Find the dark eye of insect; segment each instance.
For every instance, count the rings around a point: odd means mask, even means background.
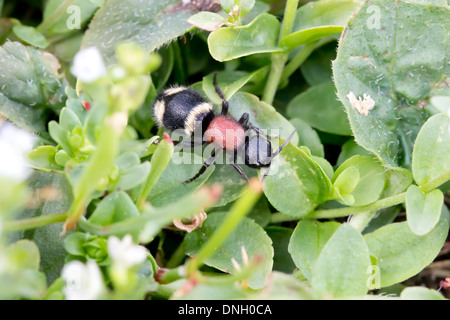
[[[222,108],[220,114],[214,113],[212,103],[206,100],[198,93],[184,86],[173,87],[165,90],[156,98],[153,108],[153,113],[155,120],[159,127],[163,127],[170,131],[181,130],[185,136],[192,137],[200,131],[202,139],[201,144],[212,144],[214,148],[210,155],[204,162],[198,173],[190,179],[186,180],[184,184],[191,182],[200,177],[215,160],[220,151],[225,151],[228,162],[248,183],[248,177],[238,163],[238,154],[243,154],[243,164],[249,167],[257,169],[266,168],[262,181],[268,176],[272,159],[280,153],[282,148],[289,143],[295,132],[273,153],[270,140],[274,138],[267,135],[260,129],[249,122],[249,113],[245,113],[237,120],[228,115],[229,104],[220,88],[218,87],[215,74],[213,80],[216,92],[222,100]],[[183,142],[186,147],[193,147],[196,142]]]

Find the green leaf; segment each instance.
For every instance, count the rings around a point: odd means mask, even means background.
[[[66,251],[70,254],[76,256],[84,256],[84,251],[83,246],[84,244],[87,240],[89,236],[87,234],[80,232],[76,232],[69,234],[64,240],[64,246]]]
[[[450,96],[432,96],[430,100],[431,104],[442,113],[450,114]]]
[[[82,48],[96,46],[100,51],[105,61],[108,65],[115,62],[115,48],[119,43],[127,41],[133,42],[138,44],[145,50],[150,52],[186,33],[192,28],[187,22],[193,12],[191,8],[182,6],[178,0],[169,0],[149,1],[143,2],[139,0],[133,0],[125,2],[120,0],[109,0],[98,10],[91,22],[89,29],[85,34],[82,44]]]
[[[227,71],[217,72],[217,83],[220,88],[224,94],[226,99],[228,100],[245,85],[258,77],[268,69],[264,67],[254,72],[250,73],[242,71]],[[212,102],[221,106],[222,100],[218,95],[215,90],[213,82],[213,78],[214,74],[211,74],[203,78],[202,87],[204,92]]]
[[[272,240],[274,251],[274,262],[273,269],[278,271],[288,273],[292,273],[295,269],[296,265],[295,265],[291,256],[288,251],[288,247],[291,236],[292,236],[293,230],[290,228],[275,226],[270,226],[264,229]]]
[[[357,155],[345,161],[336,171],[332,181],[335,183],[340,175],[348,168],[353,167],[357,168],[359,172],[359,180],[356,186],[351,193],[355,200],[352,206],[361,206],[366,205],[375,201],[379,198],[384,188],[386,179],[384,167],[380,163],[380,162],[372,157],[362,156]]]
[[[33,241],[28,240],[24,239],[25,240],[20,240],[12,244],[7,248],[6,252],[8,255],[8,262],[16,266],[17,268],[30,269],[38,271],[40,264],[40,256],[39,249]]]
[[[277,40],[280,28],[280,23],[276,17],[267,13],[263,13],[246,26],[221,28],[212,32],[208,38],[208,44],[211,56],[216,60],[223,62],[258,53],[280,52],[281,50],[277,45]]]
[[[213,205],[216,207],[223,206],[235,200],[241,196],[244,191],[243,188],[246,184],[246,182],[243,178],[230,164],[226,163],[220,164],[216,163],[214,171],[207,179],[206,184],[207,185],[211,186],[218,183],[222,185],[223,189],[220,199]],[[250,168],[246,166],[242,165],[241,167],[249,178],[257,176],[257,170]]]
[[[355,298],[362,297],[367,293],[368,289],[367,281],[368,277],[368,270],[371,265],[371,260],[369,254],[369,250],[363,237],[359,232],[348,224],[342,224],[334,233],[325,245],[319,255],[313,267],[311,284],[317,297],[324,298]]]
[[[444,296],[438,292],[434,290],[422,287],[406,287],[401,293],[400,298],[403,300],[446,300]]]
[[[62,15],[50,26],[45,31],[51,35],[58,35],[76,31],[84,27],[100,5],[90,0],[74,0],[72,3]],[[44,20],[48,19],[58,8],[61,4],[61,0],[49,0],[46,4],[43,16]]]
[[[258,97],[248,93],[242,92],[238,92],[229,100],[230,108],[230,113],[235,119],[239,119],[243,113],[249,113],[249,122],[260,129],[266,129],[268,135],[279,135],[285,139],[295,130],[294,126],[270,105],[262,101],[260,101]],[[291,140],[291,144],[298,145],[298,136],[296,133]],[[276,140],[272,140],[272,144],[274,144]],[[274,132],[275,130],[279,130],[279,132]]]
[[[333,190],[335,194],[335,198],[342,203],[350,206],[355,203],[355,197],[351,194],[355,189],[360,180],[360,176],[358,168],[354,166],[350,166],[341,172],[337,177],[333,184]]]
[[[440,190],[436,189],[425,195],[420,188],[412,184],[408,189],[406,195],[406,204],[407,222],[412,232],[417,235],[424,235],[431,231],[435,227],[439,220],[443,203],[443,194]]]
[[[215,13],[207,11],[202,11],[190,17],[187,22],[192,25],[200,29],[208,31],[213,31],[218,29],[222,26],[227,23],[227,18]]]
[[[311,2],[299,8],[296,14],[292,31],[290,35],[281,40],[280,45],[290,50],[302,44],[319,40],[324,37],[334,34],[339,33],[343,30],[345,24],[352,14],[360,4],[360,1],[346,0],[342,1],[330,0],[323,0],[319,1]]]
[[[48,135],[46,128],[47,122],[45,109],[49,107],[55,110],[59,110],[62,106],[64,102],[64,92],[65,82],[58,73],[59,64],[56,58],[52,55],[48,53],[39,51],[31,47],[27,47],[17,42],[8,42],[0,47],[0,86],[2,94],[0,96],[0,114],[19,126],[30,131],[37,132],[47,139]]]
[[[112,188],[110,189],[125,190],[129,190],[135,187],[143,182],[147,177],[150,171],[150,167],[151,167],[149,162],[145,162],[141,164],[140,160],[137,154],[133,152],[128,152],[121,155],[116,159],[115,164],[119,170],[119,175]]]
[[[367,156],[371,156],[372,154],[368,151],[362,147],[357,144],[353,139],[351,139],[347,141],[341,146],[341,152],[338,157],[336,165],[339,166],[345,161],[355,155]]]
[[[116,222],[122,221],[130,218],[139,216],[139,213],[136,207],[128,195],[128,194],[123,191],[117,191],[112,193],[107,196],[100,202],[95,210],[89,218],[88,221],[98,225],[106,226]]]
[[[30,189],[33,201],[30,208],[28,208],[21,213],[18,218],[22,219],[67,212],[73,199],[71,186],[63,174],[59,174],[39,171],[35,171],[31,176],[28,183]],[[41,259],[40,270],[46,274],[48,283],[51,283],[60,276],[62,268],[64,264],[67,253],[64,248],[63,239],[61,235],[63,228],[63,223],[56,223],[33,230],[18,232],[17,236],[33,240],[39,248]]]
[[[406,191],[411,184],[413,180],[411,171],[400,167],[396,167],[385,171],[386,179],[385,189],[384,189],[380,198],[384,198],[393,196],[401,193]]]
[[[316,131],[306,122],[299,118],[295,118],[290,120],[290,121],[295,128],[299,136],[298,146],[305,146],[309,148],[311,152],[311,154],[320,157],[324,158],[324,148]]]
[[[415,181],[421,186],[423,186],[429,182],[440,177],[450,171],[450,121],[449,117],[443,114],[437,114],[429,119],[423,126],[418,135],[414,146],[412,164],[412,170]]]
[[[335,231],[339,228],[340,224],[332,221],[328,222],[322,222],[307,220],[303,220],[298,223],[294,231],[290,240],[288,249],[295,264],[305,278],[311,280],[312,276],[312,270],[313,266],[324,246]]]
[[[292,118],[300,118],[316,129],[326,132],[341,135],[350,135],[351,133],[347,117],[341,102],[336,99],[335,88],[331,81],[328,81],[310,88],[292,99],[287,108],[287,114]]]
[[[262,258],[261,262],[255,270],[250,278],[249,286],[254,289],[259,289],[264,287],[268,276],[272,269],[274,253],[271,240],[264,230],[251,219],[244,218],[241,222],[225,241],[219,250],[203,262],[208,265],[225,272],[232,273],[236,272],[230,258],[234,258],[243,267],[243,261],[241,255],[241,247],[244,246],[249,257],[258,256]],[[226,215],[226,213],[214,213],[209,215],[201,228],[187,234],[183,243],[187,255],[193,256],[204,243],[209,239]]]
[[[304,63],[300,66],[300,70],[302,75],[310,86],[314,86],[331,80],[332,78],[331,61],[335,59],[336,55],[337,44],[334,40],[333,42],[321,46],[319,50],[313,51]]]
[[[51,146],[41,146],[28,153],[27,157],[29,164],[32,168],[45,171],[49,171],[63,173],[64,167],[57,164],[55,160],[55,156],[58,151],[57,147]]]
[[[356,15],[350,18],[340,40],[337,57],[333,64],[334,79],[340,100],[344,103],[356,141],[362,146],[374,153],[388,166],[410,166],[412,147],[419,129],[430,115],[429,111],[420,107],[428,98],[432,88],[448,82],[450,67],[447,62],[449,54],[448,38],[450,27],[450,9],[444,2],[374,0],[364,3]],[[368,115],[359,112],[357,108],[360,102],[351,102],[349,98],[352,94],[357,99],[375,102],[372,110],[368,110]]]
[[[42,33],[41,33],[31,26],[17,25],[13,27],[13,31],[18,38],[29,44],[42,49],[45,49],[49,44]]]
[[[418,273],[433,261],[440,251],[447,237],[449,229],[448,216],[448,212],[443,205],[441,219],[432,231],[423,236],[415,235],[410,229],[407,222],[393,223],[380,228],[373,232],[366,235],[365,238],[371,255],[376,257],[378,269],[379,287],[386,287],[405,280]]]
[[[271,204],[278,210],[284,213],[298,218],[306,215],[320,204],[326,201],[331,190],[331,182],[319,165],[306,153],[302,150],[296,147],[292,143],[284,147],[281,153],[272,161],[270,175],[266,178],[264,186],[264,192]]]
[[[214,170],[214,165],[210,166],[198,179],[188,184],[184,185],[181,183],[193,177],[200,169],[204,161],[201,157],[195,154],[184,153],[185,159],[182,154],[175,152],[174,155],[155,185],[151,190],[150,194],[147,199],[152,205],[159,207],[172,203],[181,198],[197,190],[208,178]]]

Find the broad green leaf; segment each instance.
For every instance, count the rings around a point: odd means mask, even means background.
[[[13,27],[13,31],[17,37],[28,44],[29,44],[42,49],[45,49],[49,44],[42,33],[41,33],[31,26],[17,25]]]
[[[410,229],[407,222],[392,223],[364,236],[372,256],[376,257],[380,283],[379,287],[386,287],[405,280],[418,273],[432,262],[438,254],[447,237],[449,229],[448,216],[448,212],[443,205],[441,219],[432,231],[423,236],[415,235]]]
[[[217,183],[221,184],[223,186],[223,190],[220,199],[213,205],[216,207],[222,206],[227,204],[235,200],[242,195],[244,191],[243,188],[246,184],[246,182],[243,178],[229,163],[225,163],[221,164],[216,163],[214,171],[208,178],[205,184],[210,186]],[[244,165],[240,165],[246,174],[249,178],[257,176],[257,170],[248,167]]]
[[[217,84],[224,94],[226,99],[228,100],[239,90],[249,82],[258,77],[261,73],[265,72],[268,68],[262,68],[254,72],[250,73],[242,71],[223,71],[217,73]],[[221,106],[222,100],[218,95],[215,90],[213,82],[213,78],[214,74],[211,74],[203,78],[202,87],[204,92],[212,102]]]
[[[128,152],[121,155],[116,159],[115,164],[118,168],[119,172],[119,175],[112,188],[112,189],[123,190],[129,190],[138,185],[142,183],[147,177],[150,171],[150,162],[145,162],[141,164],[140,160],[137,154],[133,152]]]
[[[142,48],[150,52],[173,40],[189,31],[192,27],[187,23],[187,19],[191,16],[193,12],[190,6],[182,6],[180,1],[176,0],[169,0],[149,1],[143,2],[139,0],[124,1],[118,0],[109,0],[98,10],[91,22],[89,29],[85,34],[82,44],[82,48],[95,46],[99,49],[107,64],[111,64],[115,62],[115,57],[114,50],[119,43],[127,41],[132,41],[142,46]]]
[[[84,27],[89,20],[97,9],[99,5],[90,0],[74,0],[72,3],[60,17],[59,19],[46,29],[46,32],[52,35],[57,35],[66,33],[76,31]],[[43,16],[44,20],[52,16],[59,7],[63,1],[57,0],[49,0],[46,4]]]
[[[406,207],[407,221],[410,228],[413,233],[420,236],[428,233],[435,227],[439,220],[443,203],[443,194],[440,190],[436,189],[426,194],[423,193],[420,188],[412,184],[408,189],[406,195]]]
[[[365,2],[355,16],[351,17],[340,39],[337,57],[333,64],[334,79],[337,89],[339,98],[345,106],[356,141],[365,148],[373,152],[388,166],[410,166],[412,147],[419,129],[430,115],[429,111],[420,107],[428,99],[431,89],[446,83],[450,73],[449,54],[450,8],[442,2],[413,0],[409,1],[374,0]],[[362,103],[367,109],[365,113],[362,107]]]
[[[0,87],[1,91],[0,100],[0,115],[5,117],[20,127],[32,131],[37,132],[47,139],[48,135],[46,128],[47,123],[46,114],[46,108],[50,108],[58,111],[64,104],[64,90],[65,82],[58,73],[59,64],[56,58],[52,55],[48,53],[39,51],[31,47],[27,47],[17,42],[8,42],[0,47]]]
[[[8,256],[9,263],[14,264],[17,268],[30,269],[38,271],[40,263],[40,256],[39,249],[33,241],[28,240],[24,239],[25,240],[20,240],[8,246],[6,252]]]
[[[401,293],[400,298],[403,300],[447,300],[438,291],[430,289],[423,287],[406,287]]]
[[[323,247],[336,230],[339,228],[340,224],[332,221],[328,222],[321,222],[309,220],[304,220],[299,222],[294,231],[290,240],[288,249],[295,264],[305,278],[311,280],[312,276],[312,268],[320,253]]]
[[[218,29],[222,26],[228,22],[227,18],[220,15],[216,13],[206,11],[202,11],[190,17],[187,22],[192,25],[200,29],[208,31],[213,31]]]
[[[350,139],[341,146],[341,152],[338,157],[336,165],[339,166],[345,161],[355,155],[368,156],[372,155],[371,154],[371,153],[367,151],[367,150],[360,146],[352,139]]]
[[[320,1],[311,2],[300,7],[296,13],[292,33],[280,41],[280,45],[290,50],[302,44],[319,40],[324,37],[334,34],[339,33],[343,30],[345,24],[352,14],[360,5],[360,1],[346,0],[342,1],[330,0],[322,0]]]
[[[43,216],[67,212],[73,199],[71,186],[63,174],[35,171],[31,176],[28,183],[31,193],[31,201],[28,208],[21,213],[17,218],[22,219],[34,217]],[[48,283],[52,283],[57,278],[61,275],[61,270],[64,264],[67,253],[64,248],[63,239],[61,233],[63,229],[63,223],[55,223],[50,225],[32,230],[15,233],[18,237],[33,240],[39,248],[41,259],[40,266],[40,270],[46,274]]]
[[[444,114],[437,114],[429,119],[423,126],[418,135],[414,146],[412,164],[412,170],[415,181],[421,186],[422,186],[431,181],[440,177],[441,175],[448,174],[450,170],[450,120],[448,116]]]
[[[396,167],[385,171],[386,178],[386,182],[385,187],[380,198],[384,198],[393,196],[401,193],[406,191],[411,184],[413,180],[411,171],[400,167]]]
[[[335,59],[336,55],[337,43],[334,41],[330,43],[322,46],[321,45],[320,49],[313,51],[304,63],[301,65],[300,70],[302,75],[310,86],[314,86],[331,80],[332,78],[331,61]]]
[[[299,118],[295,118],[290,120],[290,121],[295,128],[299,136],[299,141],[298,146],[305,146],[309,148],[311,152],[311,154],[320,157],[324,158],[324,148],[316,131],[306,122]]]
[[[356,155],[344,162],[336,171],[332,181],[336,182],[338,178],[347,168],[354,167],[358,169],[359,173],[359,180],[356,186],[351,193],[355,200],[352,206],[362,206],[376,201],[380,196],[384,188],[386,179],[385,174],[385,170],[381,163],[373,157],[363,156]]]
[[[281,114],[277,112],[275,108],[268,104],[262,101],[260,101],[258,97],[244,92],[238,92],[229,100],[230,109],[230,113],[235,119],[239,119],[245,112],[249,114],[249,122],[258,128],[267,130],[267,134],[273,136],[279,135],[285,139],[295,130],[294,126],[285,118]],[[298,136],[296,133],[291,140],[291,144],[298,145]],[[277,139],[272,139],[273,148]]]
[[[265,228],[265,230],[272,241],[274,250],[274,261],[273,270],[288,273],[292,273],[296,267],[291,256],[288,251],[289,242],[293,232],[291,228],[282,227],[278,226],[270,226]]]
[[[216,60],[221,62],[235,59],[253,54],[260,53],[278,52],[282,50],[277,45],[277,40],[280,28],[280,23],[276,17],[267,13],[263,13],[248,25],[237,27],[229,27],[221,28],[212,32],[208,38],[208,44],[211,56]]]
[[[214,254],[205,260],[205,264],[213,267],[228,273],[236,273],[231,260],[233,257],[240,265],[244,265],[241,255],[241,247],[244,247],[249,257],[258,256],[262,258],[261,264],[256,267],[254,272],[250,278],[249,286],[254,289],[258,289],[263,288],[272,269],[274,252],[271,239],[263,229],[251,219],[244,218],[241,222],[225,241],[219,250]],[[209,215],[202,227],[186,235],[184,242],[183,242],[186,254],[190,256],[194,255],[205,242],[209,239],[226,215],[226,213],[214,213]]]
[[[336,97],[334,84],[330,81],[328,81],[313,87],[312,87],[295,97],[289,104],[287,108],[287,114],[292,118],[299,118],[306,122],[314,128],[325,132],[342,135],[350,135],[351,131],[346,114],[341,102]]]
[[[214,165],[210,166],[198,179],[188,184],[184,185],[182,183],[196,175],[205,160],[196,154],[185,153],[181,154],[175,150],[171,160],[158,180],[152,189],[147,199],[153,206],[160,207],[172,203],[182,197],[191,193],[200,187],[214,171]]]
[[[296,147],[292,143],[284,147],[281,153],[272,161],[270,174],[266,178],[264,186],[264,192],[271,204],[278,210],[283,213],[296,217],[301,217],[306,215],[319,205],[327,200],[331,190],[331,182],[319,165],[306,153],[302,150]]]
[[[130,218],[139,216],[139,213],[136,207],[128,195],[128,194],[123,191],[117,191],[110,194],[103,199],[98,205],[88,220],[93,223],[99,225],[106,226],[116,222],[122,221]]]
[[[312,278],[311,282],[313,290],[318,298],[355,298],[362,297],[367,293],[368,289],[367,278],[368,280],[368,269],[370,269],[371,261],[369,254],[369,250],[363,236],[355,229],[348,224],[342,224],[334,233],[321,250],[312,270]]]
[[[29,164],[32,168],[45,171],[49,171],[62,173],[65,167],[60,166],[55,160],[55,156],[58,151],[56,147],[52,146],[41,146],[28,153],[27,157]]]
[[[449,115],[450,115],[450,96],[433,96],[430,100],[431,104],[437,109],[441,112],[446,114]]]

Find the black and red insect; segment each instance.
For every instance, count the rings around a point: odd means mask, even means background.
[[[222,108],[220,114],[214,113],[212,103],[208,102],[198,93],[184,86],[174,87],[165,90],[156,98],[153,108],[154,118],[159,127],[163,127],[171,131],[183,130],[186,137],[193,137],[196,131],[201,129],[202,144],[209,143],[214,144],[215,148],[209,157],[204,162],[199,172],[194,177],[182,183],[186,184],[195,180],[215,161],[219,151],[223,150],[230,156],[229,162],[245,180],[249,180],[243,170],[237,163],[237,154],[243,154],[243,164],[256,169],[267,168],[262,180],[268,175],[272,159],[280,153],[282,148],[290,141],[295,132],[273,153],[270,139],[274,138],[269,136],[249,122],[249,114],[245,113],[237,120],[228,115],[229,104],[221,90],[218,86],[215,74],[213,80],[216,92],[222,100]]]

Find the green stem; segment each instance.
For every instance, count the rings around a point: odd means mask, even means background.
[[[284,67],[288,59],[288,53],[273,53],[271,59],[271,68],[262,99],[265,102],[269,104],[273,104],[273,101],[280,82]]]
[[[306,217],[316,219],[321,219],[342,217],[364,213],[370,211],[376,211],[384,208],[389,207],[400,204],[404,202],[406,197],[406,192],[390,197],[382,199],[368,205],[363,206],[349,207],[335,209],[325,210],[317,210]]]
[[[33,218],[20,220],[11,221],[5,222],[4,227],[6,231],[13,231],[26,230],[33,229],[46,226],[51,224],[56,223],[64,222],[67,217],[67,213],[61,213],[55,214],[45,215]]]
[[[188,262],[187,267],[188,274],[194,274],[207,258],[216,252],[227,238],[236,228],[241,221],[247,214],[258,200],[262,192],[260,182],[254,179],[246,188],[244,195],[237,200],[221,224],[202,248],[198,252],[195,257]]]
[[[45,19],[36,29],[40,32],[44,32],[51,26],[59,20],[67,11],[67,8],[76,0],[65,0],[60,4],[58,8]]]
[[[427,193],[435,189],[441,185],[445,183],[450,180],[450,171],[448,171],[446,172],[440,176],[430,181],[421,187],[422,191],[425,193]]]
[[[313,43],[308,43],[302,46],[302,47],[296,54],[292,60],[287,64],[282,73],[281,78],[282,79],[286,79],[290,77],[304,62],[316,48],[316,46],[317,42],[311,42]]]
[[[288,52],[281,53],[273,53],[271,59],[271,69],[266,85],[262,100],[268,104],[272,104],[281,79],[284,67],[288,59]],[[283,20],[279,37],[278,44],[283,39],[290,34],[293,24],[298,3],[298,0],[287,0]]]
[[[174,268],[178,266],[182,263],[186,256],[184,249],[184,246],[182,241],[181,243],[177,248],[170,258],[165,267],[168,268]]]

